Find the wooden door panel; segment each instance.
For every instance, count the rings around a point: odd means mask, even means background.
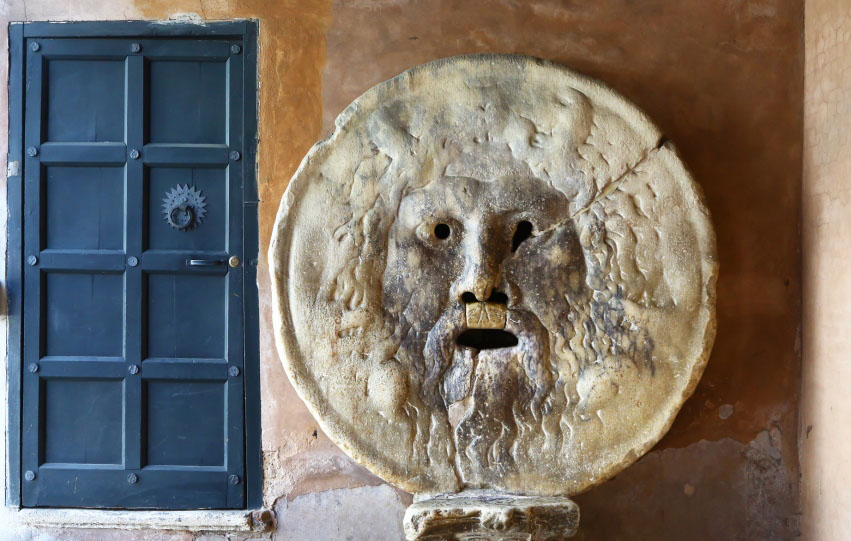
[[[244,362],[243,283],[242,58],[225,39],[27,39],[26,70],[24,225],[24,273],[22,498],[24,505],[170,509],[244,506]],[[191,190],[193,198],[173,196]]]

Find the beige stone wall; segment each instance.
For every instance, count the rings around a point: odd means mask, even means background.
[[[718,233],[721,273],[718,286],[718,339],[701,385],[656,450],[614,480],[577,498],[583,512],[580,539],[789,539],[798,533],[797,407],[799,392],[800,255],[799,238],[803,72],[803,0],[677,0],[598,0],[593,2],[474,0],[9,0],[0,6],[0,22],[34,20],[165,19],[172,17],[214,20],[247,17],[260,19],[260,183],[262,410],[266,505],[277,509],[279,539],[393,539],[409,496],[393,490],[348,459],[323,435],[290,386],[277,358],[271,332],[265,252],[278,202],[292,173],[312,143],[329,131],[335,116],[362,91],[413,65],[449,55],[477,52],[525,53],[549,59],[602,79],[648,112],[675,143],[705,191]],[[21,537],[127,539],[125,532],[78,532],[21,528]],[[0,111],[6,110],[6,33],[0,31]],[[191,539],[198,534],[134,533],[137,539]],[[8,531],[15,512],[0,510],[0,540]],[[6,115],[0,114],[0,159],[6,156]]]
[[[808,539],[831,541],[851,539],[851,467],[847,451],[851,436],[851,401],[849,395],[851,376],[851,314],[847,300],[851,298],[851,273],[848,266],[851,249],[851,99],[851,3],[843,0],[806,0],[806,63],[804,109],[803,244],[804,301],[803,306],[803,395],[801,421],[801,454],[804,531]]]

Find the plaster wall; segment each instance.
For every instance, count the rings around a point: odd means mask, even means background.
[[[806,4],[806,67],[804,100],[803,253],[803,357],[804,361],[801,424],[801,464],[803,476],[802,490],[804,515],[803,528],[807,538],[829,541],[851,539],[851,467],[846,450],[851,439],[849,384],[851,380],[851,311],[846,300],[851,298],[851,275],[848,271],[848,258],[851,248],[851,134],[848,128],[851,117],[851,4],[841,0],[808,0]]]
[[[613,480],[577,498],[582,511],[579,539],[790,539],[799,536],[797,432],[798,427],[800,290],[799,247],[803,73],[803,2],[798,0],[700,0],[496,1],[407,0],[9,0],[0,7],[0,23],[25,20],[186,19],[201,21],[251,17],[260,20],[260,131],[259,164],[260,220],[261,376],[265,505],[277,511],[277,531],[253,536],[286,539],[395,539],[408,496],[387,486],[342,454],[322,433],[287,381],[274,348],[265,255],[278,202],[289,178],[311,145],[330,131],[335,116],[363,90],[414,65],[450,55],[479,52],[523,53],[550,59],[599,78],[645,109],[676,144],[705,192],[718,235],[721,272],[718,287],[718,338],[704,378],[669,432],[653,452]],[[165,539],[220,538],[224,534],[99,530],[63,530],[16,526],[15,510],[0,511],[0,539]],[[7,109],[7,56],[0,53],[0,110]],[[0,114],[0,159],[6,155],[6,116]],[[0,49],[6,49],[6,33],[0,33]]]

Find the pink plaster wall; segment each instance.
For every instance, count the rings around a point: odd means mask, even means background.
[[[851,540],[851,463],[849,449],[851,434],[851,298],[851,154],[851,4],[845,0],[806,0],[806,67],[804,101],[803,249],[803,395],[801,421],[801,454],[803,507],[804,515],[803,528],[806,538],[830,541]]]

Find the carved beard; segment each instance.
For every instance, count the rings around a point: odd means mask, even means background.
[[[591,363],[599,367],[614,356],[652,370],[652,343],[645,330],[633,327],[625,318],[619,296],[596,292],[583,302],[576,305],[565,304],[558,312],[558,322],[543,322],[538,315],[523,309],[508,309],[506,330],[518,337],[518,345],[506,348],[480,350],[458,345],[456,340],[465,327],[463,306],[448,307],[430,330],[415,330],[407,322],[408,332],[396,355],[407,359],[413,368],[411,389],[417,397],[409,396],[409,414],[419,427],[417,439],[426,449],[431,444],[435,420],[446,426],[454,447],[452,459],[461,481],[470,486],[484,486],[502,478],[524,460],[518,453],[525,446],[515,444],[529,434],[548,434],[547,446],[561,447],[570,434],[562,434],[560,420],[593,405],[574,401],[567,397],[575,394],[577,380]]]
[[[523,431],[519,425],[538,422],[552,409],[547,400],[553,387],[555,373],[550,364],[550,339],[547,329],[534,314],[525,310],[508,310],[505,330],[514,334],[518,340],[517,346],[479,350],[457,344],[458,336],[465,330],[463,306],[455,306],[447,309],[425,336],[418,333],[409,333],[407,342],[399,349],[406,351],[423,376],[418,386],[420,399],[433,412],[445,412],[441,416],[451,434],[456,469],[464,482],[471,481],[486,472],[488,476],[499,476],[500,472],[514,464],[510,451],[518,435]]]

